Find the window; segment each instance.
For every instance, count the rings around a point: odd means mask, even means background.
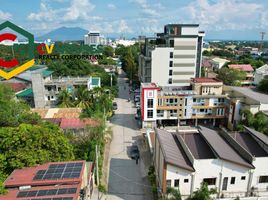
[[[193,98],[193,102],[196,102],[196,98]]]
[[[164,110],[157,110],[157,117],[164,117]]]
[[[170,58],[173,58],[173,52],[170,52]]]
[[[173,67],[173,61],[170,61],[169,63],[169,67]]]
[[[170,116],[172,117],[176,117],[177,115],[177,110],[170,110]]]
[[[215,185],[216,183],[216,178],[207,178],[203,179],[203,182],[207,183],[209,185]]]
[[[149,108],[153,108],[153,99],[148,99],[147,104],[148,109]]]
[[[268,176],[260,176],[259,179],[259,183],[268,183]]]
[[[169,70],[169,75],[172,76],[173,72],[173,70]]]
[[[173,79],[169,78],[168,83],[171,84],[172,84],[172,80]]]
[[[235,177],[231,177],[231,184],[235,184]]]
[[[47,90],[50,91],[51,91],[51,87],[47,87]]]
[[[171,187],[171,180],[166,180],[166,185],[167,189],[169,187]]]
[[[174,182],[174,187],[179,187],[179,179],[175,179]]]
[[[48,101],[50,101],[50,96],[48,96]]]
[[[241,176],[241,180],[245,180],[246,178],[246,176]]]
[[[170,40],[170,47],[174,47],[174,40]]]
[[[153,110],[148,110],[147,113],[147,118],[153,118]]]
[[[188,183],[189,181],[189,179],[184,179],[184,183]]]
[[[58,87],[58,91],[61,91],[61,87]]]
[[[54,99],[54,96],[51,96],[51,99]]]

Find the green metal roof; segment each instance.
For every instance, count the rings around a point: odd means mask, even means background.
[[[92,85],[99,85],[100,79],[99,77],[92,77]]]
[[[32,88],[28,89],[27,89],[15,95],[18,97],[33,97],[33,92]]]
[[[47,67],[46,65],[35,65],[33,66],[28,69],[29,71],[33,71],[39,69]]]
[[[42,70],[42,75],[43,77],[47,77],[51,75],[53,72],[53,71],[48,70],[44,70],[43,72]]]

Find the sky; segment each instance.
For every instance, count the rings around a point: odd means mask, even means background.
[[[90,31],[99,31],[107,36],[114,34],[125,36],[133,36],[144,35],[151,36],[158,32],[162,32],[165,24],[174,23],[191,23],[200,24],[200,29],[206,32],[206,39],[223,39],[260,40],[260,31],[267,32],[266,38],[268,38],[268,0],[0,0],[0,23],[8,20],[18,25],[35,34],[35,36],[40,36],[57,28],[62,27],[80,27]]]

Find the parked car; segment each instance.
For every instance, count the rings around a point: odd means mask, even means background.
[[[140,102],[136,102],[135,106],[137,107],[135,108],[140,108]]]
[[[131,148],[130,153],[131,159],[134,159],[138,158],[139,160],[140,156],[139,150],[137,145],[133,145]]]
[[[117,103],[115,102],[113,102],[113,110],[117,110],[118,108]]]

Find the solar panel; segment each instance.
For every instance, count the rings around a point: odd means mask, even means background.
[[[62,188],[60,189],[43,190],[26,191],[22,191],[17,194],[17,198],[31,197],[48,196],[56,195],[71,194],[75,194],[77,190],[76,188]],[[60,198],[61,200],[61,197],[57,197]]]
[[[34,176],[33,180],[55,180],[60,179],[79,178],[80,176],[83,164],[82,162],[78,162],[76,163],[57,164],[50,164],[48,169],[46,170],[39,170],[35,176]]]

